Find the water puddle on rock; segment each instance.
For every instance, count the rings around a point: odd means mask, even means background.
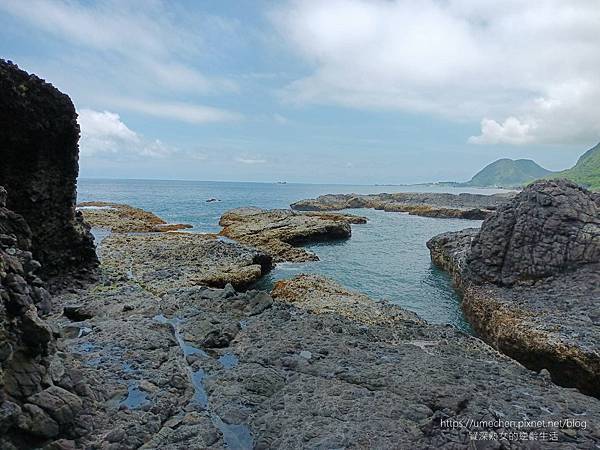
[[[221,356],[218,359],[222,366],[226,369],[230,369],[236,367],[239,362],[239,360],[236,355],[235,355],[231,353],[226,353]]]
[[[120,406],[123,406],[129,409],[137,409],[142,407],[150,403],[149,399],[147,398],[145,393],[140,389],[137,382],[130,382],[128,385],[128,394],[126,398],[122,402],[121,400]]]
[[[206,377],[206,372],[201,368],[194,370],[187,362],[187,357],[191,355],[198,355],[209,358],[211,357],[204,351],[196,347],[187,344],[181,335],[180,328],[182,320],[176,317],[168,319],[162,314],[154,316],[154,320],[161,324],[168,324],[172,327],[175,337],[183,355],[189,375],[190,379],[195,391],[192,402],[198,405],[203,409],[210,413],[211,420],[215,426],[222,434],[226,449],[234,450],[250,450],[254,448],[252,435],[249,427],[244,424],[229,424],[223,421],[221,417],[211,410],[207,393],[204,386],[204,380]],[[225,353],[217,359],[225,369],[230,369],[236,366],[239,362],[238,357],[231,353]]]

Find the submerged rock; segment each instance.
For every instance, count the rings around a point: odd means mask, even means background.
[[[155,214],[147,211],[124,204],[109,202],[91,201],[93,202],[82,202],[77,205],[79,210],[83,215],[85,221],[95,228],[109,229],[113,232],[164,232],[192,228],[192,226],[187,224],[170,224]]]
[[[238,208],[225,213],[221,218],[219,223],[223,228],[220,234],[227,237],[252,246],[272,256],[274,262],[297,262],[318,260],[317,256],[297,246],[303,243],[327,240],[345,239],[351,236],[351,224],[366,223],[366,218],[342,214],[320,213],[297,213],[293,211],[281,209],[275,210],[265,210],[257,208]]]
[[[47,278],[74,272],[85,273],[97,265],[92,236],[80,215],[75,212],[76,182],[78,171],[78,149],[79,129],[75,109],[69,97],[41,79],[23,71],[10,62],[0,60],[0,168],[0,182],[8,191],[7,208],[23,216],[31,231],[31,250],[35,259],[41,262],[40,274]]]
[[[508,194],[501,194],[487,195],[462,193],[457,195],[446,193],[389,193],[363,195],[357,194],[329,194],[320,196],[315,199],[301,200],[292,204],[290,208],[300,211],[330,211],[359,208],[372,208],[392,212],[406,212],[410,214],[428,217],[451,218],[459,218],[475,220],[481,220],[486,218],[499,206],[505,203],[512,196]]]
[[[596,195],[568,181],[543,181],[529,186],[509,204],[498,209],[498,213],[484,222],[481,229],[441,234],[428,242],[433,262],[450,272],[463,296],[462,308],[477,333],[491,345],[536,371],[547,369],[554,381],[564,386],[575,387],[591,395],[600,396],[600,303],[600,206]]]

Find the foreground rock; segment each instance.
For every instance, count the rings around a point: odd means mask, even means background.
[[[297,246],[304,243],[329,240],[345,239],[351,237],[351,224],[358,224],[367,222],[365,218],[351,215],[326,213],[298,213],[288,210],[281,209],[275,210],[264,210],[256,208],[238,208],[225,213],[221,218],[219,223],[223,228],[220,234],[242,243],[250,245],[272,256],[274,262],[298,262],[319,260],[317,256]]]
[[[62,363],[54,353],[55,343],[53,331],[41,316],[51,311],[50,296],[37,274],[41,264],[33,258],[30,249],[32,238],[31,231],[23,217],[5,207],[7,192],[0,186],[0,448],[8,450],[16,448],[32,448],[49,439],[55,438],[61,434],[76,436],[78,431],[71,429],[72,422],[81,409],[81,401],[78,396],[68,390],[69,386],[62,385],[55,375],[55,370]]]
[[[103,259],[104,267],[111,270],[114,276],[134,279],[143,284],[151,281],[155,293],[163,293],[172,288],[199,285],[222,287],[229,283],[239,289],[247,287],[252,284],[272,268],[272,260],[270,256],[260,251],[232,242],[226,242],[213,235],[185,233],[163,233],[159,234],[138,234],[134,235],[114,234],[104,240],[100,251]]]
[[[68,305],[82,296],[97,314],[84,322],[74,323],[58,313],[52,318],[61,330],[60,346],[65,352],[65,372],[76,375],[83,393],[82,409],[74,428],[86,430],[86,435],[68,442],[73,448],[142,449],[237,448],[247,449],[356,448],[464,448],[474,439],[493,431],[504,447],[593,448],[600,440],[600,431],[594,418],[600,414],[600,403],[575,391],[557,387],[545,376],[536,374],[491,349],[486,344],[451,327],[426,325],[413,314],[386,303],[372,302],[325,279],[305,276],[277,285],[274,299],[265,292],[195,287],[172,289],[160,297],[153,294],[163,282],[158,278],[139,283],[135,280],[119,281],[58,299]],[[500,424],[497,420],[534,420],[575,419],[579,422],[541,429],[530,423]],[[496,420],[496,425],[451,426],[449,421]],[[544,432],[543,443],[520,440],[530,432]],[[352,313],[348,303],[365,312],[364,321]]]
[[[481,220],[487,217],[499,206],[505,203],[513,194],[500,194],[488,195],[461,193],[457,195],[445,193],[399,193],[387,194],[383,193],[366,195],[354,194],[331,194],[320,196],[315,199],[302,200],[292,204],[290,208],[300,211],[330,211],[359,208],[372,208],[392,212],[406,212],[410,214],[428,217],[451,218],[459,218],[477,220]]]
[[[547,369],[556,383],[577,388],[591,395],[600,396],[600,245],[600,201],[597,195],[566,181],[545,181],[530,185],[509,204],[498,209],[498,213],[485,221],[480,231],[475,229],[440,235],[428,242],[433,261],[450,272],[463,296],[462,308],[478,334],[496,348],[535,370]]]
[[[89,230],[75,210],[76,180],[78,173],[78,147],[79,129],[75,109],[69,97],[34,75],[26,73],[10,62],[0,60],[0,159],[0,183],[9,193],[6,207],[23,216],[31,230],[31,250],[35,259],[41,262],[40,274],[46,278],[75,272],[86,275],[96,267],[97,261],[92,238]]]
[[[187,224],[170,224],[155,214],[142,209],[123,204],[108,202],[92,201],[94,202],[82,202],[78,204],[78,210],[82,213],[84,218],[92,227],[111,230],[113,232],[161,232],[174,231],[193,227]]]

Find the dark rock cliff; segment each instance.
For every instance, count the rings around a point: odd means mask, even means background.
[[[75,271],[84,272],[96,266],[97,260],[91,235],[75,209],[76,199],[76,180],[78,173],[78,149],[79,129],[75,109],[69,97],[36,76],[26,73],[10,62],[0,60],[0,184],[9,192],[7,207],[24,217],[31,229],[31,250],[35,258],[42,264],[41,275],[46,278]]]
[[[556,384],[577,388],[586,393],[600,398],[600,231],[600,196],[568,181],[553,180],[533,183],[508,204],[499,208],[496,214],[485,220],[480,230],[472,229],[438,235],[427,243],[434,263],[449,272],[462,296],[462,309],[478,335],[492,346],[536,371],[547,370]]]
[[[534,183],[516,196],[513,201],[498,208],[497,213],[487,219],[483,224],[480,232],[473,241],[467,263],[473,274],[493,283],[504,285],[511,285],[518,281],[539,279],[575,269],[585,264],[600,262],[600,203],[597,196],[572,182],[564,180],[555,180]]]
[[[0,449],[39,448],[53,438],[77,436],[73,423],[83,405],[80,397],[74,393],[73,372],[66,373],[61,359],[56,352],[56,334],[43,316],[50,312],[52,300],[44,282],[50,280],[55,283],[76,277],[91,275],[98,263],[89,228],[75,211],[79,129],[74,108],[69,98],[44,81],[19,69],[15,64],[0,60]]]
[[[0,186],[0,449],[31,448],[66,431],[81,405],[80,399],[74,394],[55,384],[51,367],[61,363],[54,356],[54,336],[50,326],[39,316],[48,312],[50,307],[50,297],[37,273],[41,267],[29,250],[32,239],[31,231],[23,217],[6,208],[6,190]]]

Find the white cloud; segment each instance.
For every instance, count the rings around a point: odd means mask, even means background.
[[[290,120],[284,116],[278,113],[274,113],[272,117],[275,122],[280,125],[286,125],[290,123]]]
[[[240,120],[244,117],[237,113],[217,108],[207,106],[177,102],[163,102],[142,100],[127,98],[116,98],[111,100],[112,103],[122,108],[158,117],[177,120],[185,122],[198,124],[214,122],[220,122]]]
[[[600,138],[600,84],[597,80],[600,69],[600,9],[597,0],[542,0],[531,2],[508,0],[485,2],[478,0],[423,0],[418,2],[371,0],[292,0],[276,9],[271,16],[280,33],[311,68],[308,75],[289,84],[282,95],[286,100],[299,103],[336,104],[355,108],[405,111],[434,114],[458,120],[482,120],[482,134],[469,140],[475,143],[494,143],[583,142]]]
[[[128,160],[146,158],[163,158],[172,155],[175,151],[158,140],[147,140],[126,126],[121,120],[118,114],[107,111],[101,112],[83,108],[79,113],[78,121],[81,129],[80,150],[83,158],[87,157],[100,159],[107,158],[114,160]]]
[[[231,33],[229,22],[203,14],[197,14],[179,5],[159,0],[107,0],[96,2],[75,2],[67,0],[48,1],[44,0],[2,0],[0,4],[0,13],[12,16],[23,24],[60,42],[61,49],[58,61],[44,63],[49,69],[43,73],[55,73],[53,81],[65,84],[68,91],[86,100],[82,103],[98,105],[110,109],[120,108],[119,104],[108,102],[109,98],[134,99],[143,98],[145,102],[161,102],[160,98],[185,97],[187,105],[166,105],[170,112],[169,117],[195,123],[219,120],[230,120],[233,114],[200,105],[194,106],[197,96],[213,95],[219,93],[237,92],[239,88],[234,81],[216,75],[208,74],[199,69],[200,64],[213,50],[206,40],[208,34]],[[157,115],[155,109],[147,107],[150,115]]]
[[[235,161],[240,163],[250,165],[263,164],[267,162],[267,159],[251,158],[237,157],[236,159],[235,157]]]
[[[529,123],[523,123],[518,119],[514,117],[509,117],[502,124],[492,119],[483,119],[481,122],[481,136],[473,136],[469,138],[469,143],[480,144],[497,144],[501,143],[514,144],[523,144],[533,141],[532,131],[536,128]]]

